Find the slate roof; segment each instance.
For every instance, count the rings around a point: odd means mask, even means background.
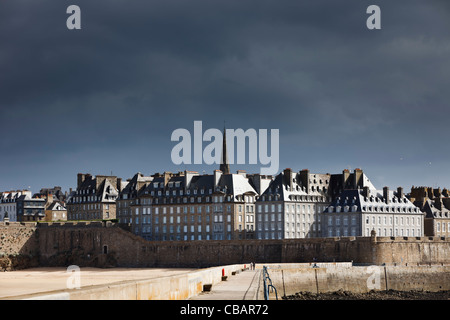
[[[353,212],[361,212],[365,213],[369,212],[374,213],[421,213],[420,209],[415,206],[405,195],[399,196],[398,192],[396,192],[389,190],[388,198],[389,200],[387,204],[383,190],[370,190],[369,196],[365,196],[363,189],[352,189],[350,190],[344,190],[330,205],[326,210],[328,212],[345,212],[344,208],[347,207],[347,210]]]
[[[446,219],[450,218],[450,211],[443,203],[441,198],[436,198],[433,200],[427,200],[424,205],[423,210],[425,213],[425,217],[428,218],[446,218]]]

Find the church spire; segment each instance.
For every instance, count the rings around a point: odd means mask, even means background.
[[[222,156],[221,160],[220,169],[223,173],[224,174],[230,174],[230,167],[228,161],[227,149],[226,144],[226,132],[225,127],[224,125],[223,135],[223,139]]]

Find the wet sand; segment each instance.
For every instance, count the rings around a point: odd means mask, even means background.
[[[0,299],[20,295],[58,290],[74,289],[68,286],[76,286],[76,277],[74,272],[67,272],[67,268],[33,268],[29,269],[5,272],[0,272]],[[137,280],[157,278],[190,272],[198,269],[166,268],[113,268],[109,269],[93,268],[80,268],[79,273],[79,283],[80,287],[85,287],[94,285],[107,284],[130,280]]]

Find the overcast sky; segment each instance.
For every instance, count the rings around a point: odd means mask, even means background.
[[[193,170],[210,173],[219,166],[173,164],[170,155],[175,143],[169,138],[176,128],[185,128],[192,132],[194,120],[203,120],[203,128],[231,128],[280,129],[280,171],[287,167],[297,171],[306,168],[318,173],[339,173],[346,168],[362,168],[377,188],[418,185],[450,187],[449,106],[450,94],[450,6],[447,0],[370,1],[356,0],[326,1],[286,0],[154,0],[88,0],[61,1],[51,0],[2,0],[0,6],[0,191],[30,187],[35,192],[44,187],[62,186],[64,190],[76,188],[76,173],[113,174],[126,179],[138,172],[151,175],[155,172]],[[381,7],[381,30],[368,30],[366,7],[375,3]],[[81,8],[81,30],[67,30],[67,6],[75,4]],[[244,169],[251,173],[260,171],[260,165],[232,165],[232,170]]]

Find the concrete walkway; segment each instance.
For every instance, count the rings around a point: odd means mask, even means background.
[[[256,300],[259,286],[261,268],[256,270],[247,270],[228,277],[227,280],[212,286],[211,291],[203,292],[196,296],[190,298],[189,300]]]

